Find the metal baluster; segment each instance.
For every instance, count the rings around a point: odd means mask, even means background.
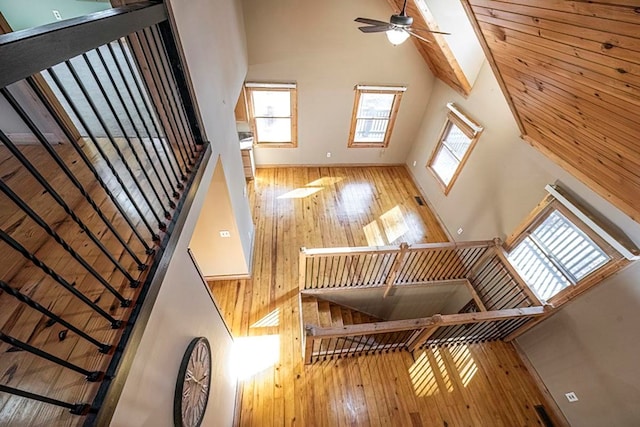
[[[105,183],[78,143],[70,133],[48,100],[40,91],[32,77],[28,77],[27,82],[37,95],[40,100],[45,106],[50,114],[55,120],[59,127],[63,130],[69,141],[90,171],[96,180],[125,220],[148,254],[151,254],[153,251],[143,238]],[[90,197],[88,193],[83,189],[78,188],[92,206],[99,216],[135,261],[138,265],[139,270],[144,270],[146,266],[124,240],[116,230],[111,222],[106,217],[93,200],[89,201]],[[52,151],[57,164],[63,163],[55,151]]]
[[[185,181],[187,179],[180,169],[175,152],[171,146],[170,147],[174,162],[172,162],[163,139],[163,134],[166,141],[167,135],[160,120],[156,118],[158,117],[155,105],[151,101],[151,105],[154,111],[151,110],[147,101],[145,92],[143,90],[138,79],[138,75],[134,72],[134,67],[128,55],[124,43],[119,38],[118,43],[122,51],[131,77],[135,84],[137,91],[140,96],[147,111],[148,116],[158,138],[161,147],[166,157],[167,162],[176,180],[176,186],[178,190],[184,189],[184,185],[180,181],[181,179]],[[156,120],[158,120],[163,128],[163,133],[161,133],[157,125]],[[176,167],[180,173],[181,177],[178,177],[178,174],[175,169]],[[149,90],[145,80],[143,79],[145,86]],[[156,144],[152,144],[156,150],[157,150]]]
[[[166,224],[162,221],[135,174],[111,133],[108,126],[105,122],[82,80],[71,62],[68,59],[65,63],[67,67],[81,91],[96,118],[104,130],[110,143],[120,158],[122,164],[130,175],[140,194],[148,206],[151,213],[157,221],[160,231],[166,231]],[[108,98],[93,68],[86,58],[86,54],[82,54],[91,73],[99,87],[105,99],[109,104]],[[143,174],[146,174],[145,168],[142,167]],[[115,115],[117,119],[117,114],[113,114]]]
[[[165,71],[165,75],[169,77],[167,80],[167,84],[171,92],[171,99],[180,119],[179,122],[184,136],[187,143],[186,144],[192,157],[196,157],[197,148],[195,146],[195,142],[189,126],[185,125],[186,119],[186,113],[182,102],[180,97],[175,90],[177,84],[167,59],[165,47],[162,41],[158,41],[157,27],[151,27],[150,29],[156,50],[159,55],[160,61]],[[192,148],[192,141],[194,146]]]
[[[136,35],[141,46],[144,38],[147,49],[142,49],[145,59],[149,65],[152,65],[158,79],[153,79],[156,89],[162,89],[157,91],[160,96],[161,92],[168,105],[168,110],[163,104],[163,108],[168,123],[171,129],[174,139],[175,144],[177,147],[183,162],[187,174],[191,172],[190,167],[193,163],[184,149],[183,145],[180,142],[181,138],[174,112],[170,105],[170,97],[166,88],[157,63],[153,54],[153,50],[146,34],[145,29],[136,33]],[[145,52],[148,51],[151,57],[150,61]]]
[[[6,195],[35,222],[42,228],[64,249],[77,261],[99,282],[120,301],[122,307],[130,307],[131,301],[125,298],[115,289],[81,256],[54,230],[26,203],[14,192],[6,184],[0,177],[0,190]]]
[[[33,393],[7,386],[0,384],[0,392],[7,393],[54,405],[69,409],[72,414],[77,415],[85,415],[89,413],[91,409],[90,405],[85,403],[78,403],[74,404],[62,401]]]
[[[150,167],[158,181],[158,184],[166,196],[170,209],[175,209],[176,205],[171,199],[171,195],[164,185],[162,179],[150,154],[146,147],[133,119],[121,92],[117,86],[114,78],[99,48],[96,48],[95,50],[108,78],[127,117],[133,129],[141,147],[149,162],[145,167]],[[124,128],[122,130],[127,142],[143,170],[149,184],[162,207],[162,200],[145,170],[137,155],[129,136],[125,134]],[[169,213],[165,210],[165,218],[170,217]],[[119,120],[120,119],[116,119],[122,129],[123,127]],[[115,111],[112,106],[111,109],[116,117]],[[111,105],[111,101],[107,102]],[[87,60],[86,55],[84,60]],[[135,103],[134,99],[131,101]]]
[[[132,101],[135,110],[145,131],[151,145],[155,153],[162,170],[170,187],[173,197],[178,199],[180,195],[174,186],[170,176],[156,145],[153,140],[153,137],[149,129],[135,98],[129,82],[125,74],[114,50],[111,44],[107,44],[112,60],[116,66],[120,77],[124,84],[128,94]],[[149,158],[151,157],[148,152],[142,138],[140,136],[137,128],[132,121],[136,134],[140,140]],[[153,117],[148,109],[146,100],[140,93],[140,99],[147,109],[151,121],[153,122]],[[135,74],[130,77],[137,83]],[[166,161],[169,162],[169,167],[172,168],[169,160],[167,157]],[[126,57],[127,53],[123,51],[122,54]],[[175,209],[175,203],[172,207],[170,204],[171,209]],[[179,183],[177,175],[175,175],[175,179]],[[156,174],[160,177],[158,172],[156,169]],[[159,131],[157,136],[160,138]]]
[[[102,243],[86,225],[82,221],[48,182],[17,148],[0,129],[0,140],[41,185],[45,188],[50,195],[76,223],[87,235],[121,272],[126,276],[129,274],[126,270],[105,247]]]
[[[28,296],[11,287],[8,283],[0,280],[0,289],[48,317],[67,328],[86,340],[97,346],[101,353],[109,353],[112,348],[112,346],[108,344],[102,343],[75,326],[55,314],[32,299]]]
[[[2,341],[16,347],[42,358],[79,373],[86,377],[87,381],[94,382],[102,381],[104,378],[104,372],[98,371],[91,371],[87,370],[69,362],[28,344],[8,335],[7,335],[0,331],[0,341]]]
[[[153,241],[159,242],[160,238],[149,223],[141,209],[131,194],[128,188],[123,181],[113,165],[93,134],[73,101],[59,79],[56,73],[53,69],[48,69],[47,71],[57,86],[59,90],[84,128],[96,148],[119,184],[127,196],[130,202],[147,228],[151,235]]]
[[[0,240],[4,241],[14,249],[22,254],[25,258],[29,260],[66,289],[77,297],[99,314],[110,322],[113,329],[116,329],[122,326],[122,321],[117,320],[97,305],[86,296],[79,291],[51,268],[24,247],[5,232],[4,230],[0,229]]]
[[[171,219],[171,215],[168,210],[164,208],[162,199],[154,185],[147,171],[148,165],[144,165],[133,145],[130,138],[127,134],[113,103],[107,94],[106,89],[85,52],[82,56],[114,118],[134,158],[138,164],[142,173],[146,180],[161,209],[163,209],[162,213],[167,220]],[[115,84],[105,63],[103,61],[103,65],[108,76],[112,82],[114,90],[123,104],[123,108],[128,115],[128,112],[122,100],[120,92]],[[119,155],[125,167],[128,163],[125,157],[113,139],[114,148]],[[142,183],[136,182],[139,188],[140,193],[143,193]],[[110,136],[110,131],[105,127],[108,136]],[[154,209],[153,205],[149,204],[150,210]],[[152,161],[150,163],[152,168],[155,168]],[[102,122],[102,115],[98,118]],[[100,55],[98,49],[94,50]],[[170,198],[168,193],[166,197]],[[144,145],[141,140],[141,145]]]

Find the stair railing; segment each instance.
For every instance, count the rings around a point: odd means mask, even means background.
[[[326,328],[309,325],[305,327],[304,356],[305,364],[341,357],[405,350],[412,351],[431,346],[452,345],[462,343],[472,343],[503,339],[528,322],[547,314],[549,309],[541,306],[491,311],[445,315],[436,315],[424,318],[391,321]]]
[[[122,384],[121,363],[125,351],[138,337],[131,340],[135,326],[143,329],[141,311],[146,297],[157,294],[156,277],[161,277],[175,241],[197,186],[211,149],[199,125],[199,112],[189,92],[164,3],[150,2],[127,6],[0,36],[0,102],[5,105],[0,120],[0,163],[3,167],[0,182],[0,244],[2,251],[0,282],[0,371],[13,373],[0,379],[0,394],[13,402],[3,406],[37,413],[41,404],[55,405],[78,415],[86,415],[85,424],[91,425],[111,385],[118,378]],[[42,89],[42,75],[78,128],[72,132]],[[57,373],[50,378],[59,378],[63,385],[37,378],[42,370]],[[79,375],[97,386],[76,386],[74,375]]]

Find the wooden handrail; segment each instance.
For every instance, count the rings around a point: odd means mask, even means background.
[[[431,317],[413,319],[389,321],[354,325],[346,325],[342,327],[332,328],[322,328],[314,326],[310,326],[306,328],[306,335],[317,338],[338,338],[340,337],[405,331],[413,329],[420,329],[429,328],[435,325],[439,326],[448,326],[464,324],[469,324],[501,320],[506,320],[524,317],[536,317],[548,314],[543,306],[531,307],[519,308],[473,313],[468,313],[444,315],[435,315]]]
[[[308,258],[315,257],[322,257],[340,255],[371,254],[372,253],[380,254],[391,253],[396,253],[400,252],[400,246],[361,246],[359,247],[314,248],[301,248],[301,254]],[[481,241],[457,242],[428,243],[411,245],[406,252],[415,252],[446,249],[461,249],[483,247],[490,247],[495,245],[494,240],[485,240]]]

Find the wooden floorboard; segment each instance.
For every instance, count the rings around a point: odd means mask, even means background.
[[[510,344],[500,342],[457,346],[417,352],[413,355],[402,352],[372,356],[352,357],[305,366],[302,359],[297,275],[299,248],[358,246],[447,241],[447,237],[431,211],[425,206],[419,206],[413,197],[420,195],[404,167],[258,168],[255,180],[250,183],[250,198],[255,226],[255,247],[252,280],[210,281],[210,287],[227,323],[236,339],[256,339],[268,335],[279,336],[279,360],[244,380],[239,425],[244,426],[527,426],[540,425],[533,406],[542,403],[543,398]],[[277,327],[259,328],[250,326],[276,311],[279,315]],[[265,358],[264,348],[257,347],[253,352],[258,360]],[[250,372],[251,364],[243,366]]]
[[[139,290],[130,288],[127,278],[72,219],[4,147],[0,145],[0,164],[2,180],[25,201],[83,258],[113,287],[126,298],[136,301]],[[0,227],[74,287],[116,319],[126,320],[130,312],[77,261],[4,195],[0,192]],[[39,268],[4,243],[0,243],[1,263],[0,278],[101,342],[115,344],[121,331],[112,329],[110,323],[65,289]],[[111,357],[100,353],[95,346],[58,323],[47,323],[48,318],[7,294],[0,292],[0,328],[4,333],[89,370],[105,370]],[[92,402],[99,383],[88,383],[82,375],[0,342],[0,383],[68,402]],[[142,277],[137,264],[78,190],[56,165],[40,145],[26,145],[19,148],[113,257],[136,279]],[[149,263],[142,244],[71,145],[62,143],[53,147],[125,241],[142,261]],[[0,392],[0,426],[73,426],[83,422],[83,418],[69,414],[69,410]],[[159,233],[158,222],[151,213],[151,208],[161,215],[170,201],[157,178],[150,174],[151,181],[158,190],[161,200],[155,199],[137,161],[133,159],[131,149],[123,139],[116,139],[120,149],[141,184],[141,189],[137,188],[111,144],[104,140],[99,141],[114,167],[119,172],[155,233]],[[81,141],[84,152],[126,212],[135,228],[152,247],[151,234],[93,144],[87,141]],[[169,179],[174,186],[176,180],[162,176],[164,188],[170,188]],[[140,190],[149,194],[150,204],[146,204]],[[150,169],[149,159],[143,160],[143,167]]]

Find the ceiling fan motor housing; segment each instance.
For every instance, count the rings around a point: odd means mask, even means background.
[[[390,23],[397,26],[402,27],[407,27],[411,26],[413,22],[413,18],[409,16],[403,15],[392,15],[390,19]]]

